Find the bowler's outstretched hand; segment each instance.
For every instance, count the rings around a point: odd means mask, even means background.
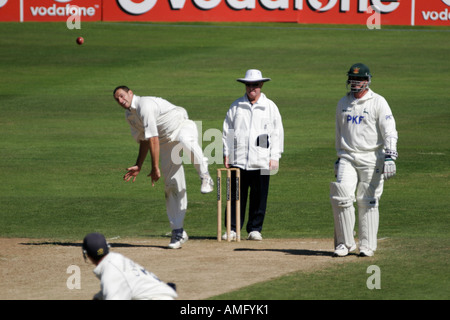
[[[140,171],[140,167],[136,165],[131,167],[130,167],[126,169],[127,171],[128,172],[124,175],[123,179],[128,182],[129,181],[132,179],[133,179],[132,182],[135,182],[136,178]]]

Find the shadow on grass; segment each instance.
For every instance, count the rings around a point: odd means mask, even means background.
[[[54,241],[37,241],[35,242],[20,243],[21,245],[30,246],[43,246],[48,245],[68,247],[82,247],[82,242],[76,242]],[[168,246],[166,245],[162,245],[140,244],[133,244],[125,243],[111,242],[107,240],[111,248],[136,248],[141,247],[148,248],[152,248],[169,249]],[[197,237],[193,236],[195,237],[190,237],[191,240],[214,240],[214,237]],[[170,236],[164,235],[162,236],[155,236],[155,238],[170,238]]]
[[[235,251],[254,251],[252,252],[259,251],[263,252],[266,251],[275,252],[279,252],[292,255],[311,256],[327,256],[331,257],[333,256],[333,252],[320,251],[316,250],[300,249],[261,249],[241,248],[237,248],[239,249],[235,249]]]
[[[82,243],[70,242],[49,241],[46,241],[42,242],[37,242],[21,243],[21,245],[35,246],[46,245],[62,246],[69,247],[82,247]],[[118,243],[109,243],[110,247],[113,248],[135,248],[139,247],[154,248],[168,249],[168,247],[167,246],[155,245],[144,245],[138,244]]]

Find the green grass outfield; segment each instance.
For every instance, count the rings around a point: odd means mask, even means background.
[[[221,296],[216,299],[450,299],[449,280],[450,94],[450,28],[391,27],[383,26],[381,30],[369,30],[362,26],[313,26],[293,24],[156,24],[134,23],[82,23],[82,30],[68,30],[65,23],[0,23],[0,135],[0,237],[23,237],[68,240],[81,240],[87,232],[98,231],[109,237],[160,237],[169,231],[161,181],[152,189],[146,175],[151,170],[148,162],[134,184],[122,182],[124,169],[135,162],[138,147],[131,137],[121,109],[111,97],[114,86],[127,84],[139,95],[158,95],[187,109],[191,119],[202,121],[202,132],[212,128],[220,129],[229,104],[243,93],[243,86],[234,80],[251,68],[257,68],[272,79],[262,90],[279,105],[285,127],[285,149],[279,174],[272,177],[268,208],[263,234],[267,238],[333,238],[333,220],[328,195],[330,182],[334,180],[334,114],[336,102],[345,94],[346,70],[355,62],[368,63],[373,75],[372,89],[387,98],[396,118],[399,134],[397,176],[386,183],[380,206],[379,238],[383,238],[375,257],[311,273],[296,273]],[[192,238],[214,238],[216,228],[216,194],[200,195],[199,182],[192,166],[186,166],[189,206],[185,227]],[[369,290],[366,285],[368,265],[377,265],[381,271],[381,290]],[[77,36],[85,37],[85,44],[79,47],[75,42]],[[219,165],[211,164],[211,173]],[[203,141],[204,148],[211,142]]]

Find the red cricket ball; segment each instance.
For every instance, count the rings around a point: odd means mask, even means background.
[[[76,40],[77,44],[82,45],[84,42],[84,38],[82,37],[78,37]]]

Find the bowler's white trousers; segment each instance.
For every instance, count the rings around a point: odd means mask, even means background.
[[[198,133],[196,124],[192,120],[186,119],[181,124],[178,133],[173,141],[164,140],[160,140],[160,164],[161,172],[163,176],[165,184],[165,193],[167,214],[172,230],[183,228],[188,200],[187,202],[186,184],[182,158],[180,155],[181,150],[190,155],[190,159],[201,178],[208,174],[208,159],[203,156],[203,153],[198,141]]]
[[[375,251],[377,247],[377,236],[379,221],[379,212],[378,210],[379,200],[382,194],[384,182],[383,177],[384,154],[381,150],[375,152],[353,153],[347,153],[341,154],[337,176],[337,182],[341,184],[352,197],[355,203],[354,195],[356,191],[356,200],[358,208],[358,220],[359,224],[358,235],[360,248],[366,248]],[[341,243],[354,244],[354,239],[337,239],[337,244]],[[338,232],[338,234],[346,234],[343,232]]]

